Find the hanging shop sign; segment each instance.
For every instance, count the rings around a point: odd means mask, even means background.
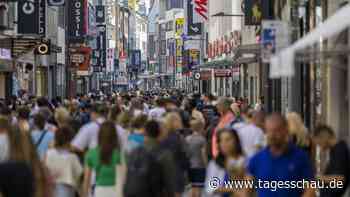
[[[105,15],[105,6],[99,5],[97,6],[96,7],[96,23],[105,23],[106,20]]]
[[[264,20],[262,23],[261,40],[262,48],[261,46],[262,61],[265,63],[269,63],[270,61],[271,56],[275,54],[275,53],[283,48],[288,45],[289,41],[289,39],[288,24],[284,22],[276,20]]]
[[[39,35],[43,36],[44,38],[46,35],[46,0],[39,0]]]
[[[193,22],[196,23],[203,23],[207,21],[208,19],[208,0],[193,0],[193,14],[194,12],[193,18]]]
[[[82,42],[84,41],[84,37],[87,33],[87,29],[88,25],[87,26],[88,18],[88,13],[87,0],[70,0],[69,3],[69,29],[68,33],[70,40],[73,40],[78,42]]]
[[[187,7],[186,12],[187,10],[186,14],[187,30],[187,34],[188,36],[192,36],[201,35],[202,31],[202,23],[195,23],[193,20],[194,16],[193,5],[193,1],[195,0],[186,0],[187,4],[186,2]]]
[[[106,27],[105,25],[101,25],[99,26],[98,27],[98,32],[97,41],[96,50],[98,55],[100,56],[96,57],[96,65],[101,67],[105,67],[106,66],[106,62],[107,56],[106,58],[107,42],[107,36]]]
[[[22,0],[17,2],[17,8],[18,18],[17,23],[18,27],[17,28],[18,34],[39,34],[39,1],[31,0]]]
[[[175,22],[176,23],[175,26],[175,33],[176,37],[180,37],[183,33],[183,31],[185,20],[184,18],[177,18]]]
[[[131,51],[131,65],[132,65],[134,69],[139,69],[141,66],[141,50],[135,50]]]
[[[269,13],[271,0],[244,0],[244,3],[245,25],[250,25],[257,26],[261,25],[262,20],[265,19],[269,19]]]
[[[232,70],[230,69],[215,69],[214,72],[215,77],[231,77],[232,75]]]
[[[89,75],[90,63],[92,49],[89,47],[81,47],[79,50],[79,52],[82,56],[83,54],[83,62],[79,63],[77,73],[78,76],[87,76]]]

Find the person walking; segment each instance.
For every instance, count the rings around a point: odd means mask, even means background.
[[[211,151],[213,158],[216,158],[217,157],[219,152],[218,147],[217,141],[216,139],[217,135],[217,131],[221,129],[231,127],[231,123],[234,121],[235,117],[230,107],[231,107],[231,100],[227,98],[223,97],[221,98],[220,98],[217,104],[217,108],[220,115],[220,119],[218,124],[215,129],[212,135],[211,146]]]
[[[320,146],[322,152],[328,153],[328,156],[324,162],[324,168],[322,168],[322,172],[321,179],[323,175],[324,176],[337,176],[343,178],[342,182],[343,188],[325,189],[321,189],[320,193],[320,197],[342,197],[346,191],[349,186],[350,180],[350,155],[348,146],[346,142],[342,139],[338,140],[336,138],[335,133],[331,127],[324,125],[320,125],[315,129],[314,136],[314,140],[316,144]],[[324,179],[328,186],[330,180]]]
[[[70,151],[70,142],[73,137],[73,133],[72,129],[66,126],[62,126],[64,127],[59,128],[55,134],[55,147],[47,152],[46,160],[45,162],[51,175],[54,179],[55,187],[54,193],[54,197],[75,197],[75,195],[78,191],[79,179],[82,174],[83,170],[78,157]]]
[[[217,133],[218,153],[217,157],[210,161],[207,168],[206,172],[205,187],[205,197],[229,197],[233,195],[239,197],[247,197],[248,192],[244,190],[239,190],[233,191],[227,190],[224,185],[219,185],[216,187],[211,187],[211,182],[217,180],[221,183],[231,180],[237,179],[242,180],[245,176],[245,159],[241,145],[240,140],[236,131],[230,128],[226,128],[218,131]]]
[[[145,134],[144,145],[137,148],[131,152],[128,158],[128,166],[126,179],[124,187],[124,196],[127,197],[174,197],[176,191],[176,179],[171,177],[176,177],[176,172],[177,174],[174,158],[172,152],[161,147],[160,143],[161,137],[161,128],[159,123],[154,120],[149,120],[145,125]]]
[[[54,139],[54,133],[45,129],[46,120],[43,114],[39,113],[37,113],[34,117],[34,129],[31,133],[32,140],[40,158],[43,162],[45,160],[45,156],[47,151],[48,151],[49,147],[53,145]]]
[[[204,186],[205,176],[205,168],[207,164],[206,140],[204,136],[204,131],[205,123],[200,119],[195,119],[190,121],[190,125],[193,132],[192,134],[186,137],[187,148],[190,161],[189,180],[191,183],[191,197],[200,197],[201,190]]]
[[[83,184],[83,197],[88,197],[91,191],[91,187],[90,187],[92,172],[95,171],[96,173],[96,180],[95,197],[114,197],[119,195],[121,191],[117,191],[117,185],[119,180],[117,180],[120,172],[117,172],[120,166],[122,165],[121,160],[121,155],[119,147],[118,137],[114,122],[108,121],[101,124],[98,134],[98,144],[96,148],[89,150],[85,157],[84,183]]]
[[[285,117],[278,113],[274,113],[266,118],[265,126],[268,146],[251,158],[247,167],[251,179],[259,180],[259,182],[284,181],[285,183],[293,181],[313,181],[314,175],[310,159],[307,154],[307,153],[290,142],[290,137],[288,133],[288,123]],[[260,197],[272,196],[295,197],[315,197],[315,190],[311,188],[296,188],[291,189],[275,187],[277,188],[267,188],[261,186],[257,188],[257,196]]]

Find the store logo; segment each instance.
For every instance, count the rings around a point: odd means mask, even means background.
[[[75,23],[76,27],[75,36],[80,36],[80,31],[82,27],[81,28],[82,13],[81,9],[82,5],[80,1],[74,3],[74,9],[75,7],[74,13],[75,17],[74,18],[76,25]]]
[[[33,14],[35,10],[34,1],[35,0],[26,0],[23,5],[22,8],[23,12],[28,15],[29,15]]]
[[[48,0],[48,4],[51,6],[63,6],[65,4],[65,0]]]

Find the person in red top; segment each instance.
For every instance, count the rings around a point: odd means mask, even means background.
[[[212,135],[212,155],[215,159],[217,156],[219,151],[218,150],[218,146],[216,137],[217,135],[217,131],[224,128],[229,127],[230,127],[231,122],[235,119],[235,117],[230,107],[232,103],[231,99],[222,97],[224,98],[222,98],[219,99],[216,107],[220,115],[220,119],[218,124],[214,130],[213,134]]]

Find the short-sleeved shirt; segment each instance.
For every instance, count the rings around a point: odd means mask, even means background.
[[[254,156],[251,159],[248,165],[248,170],[251,175],[255,177],[256,181],[267,182],[272,186],[272,182],[281,181],[296,181],[311,180],[314,178],[313,173],[311,162],[306,153],[302,150],[296,147],[295,145],[289,144],[287,152],[279,156],[272,155],[269,148],[265,148]],[[272,191],[275,189],[267,188],[257,188],[258,197],[282,196],[285,197],[299,197],[303,194],[303,189],[286,189],[276,188],[276,191]]]
[[[40,143],[40,144],[37,145],[37,151],[41,159],[43,159],[45,155],[49,148],[49,145],[53,143],[54,139],[54,133],[50,132],[52,131],[47,131],[43,138],[42,139]],[[34,130],[31,134],[32,140],[35,145],[38,143],[41,137],[45,131],[43,130]]]
[[[104,119],[103,118],[99,118],[95,123],[94,121],[89,123],[88,123],[81,128],[78,133],[73,140],[71,144],[73,146],[76,148],[77,148],[82,151],[88,148],[89,149],[95,148],[97,145],[97,141],[99,128],[100,126],[104,121]]]
[[[117,165],[121,163],[121,156],[119,151],[115,150],[113,153],[111,161],[108,165],[104,164],[101,163],[100,154],[99,148],[97,147],[98,148],[91,149],[87,154],[85,157],[85,165],[86,165],[90,168],[95,170],[96,172],[96,185],[99,186],[112,186],[116,185],[115,181],[117,176],[116,171],[116,165]]]
[[[197,133],[193,133],[193,134],[187,137],[186,138],[187,148],[190,160],[191,169],[192,168],[205,168],[205,165],[202,154],[202,151],[206,144],[206,141],[204,137]]]

